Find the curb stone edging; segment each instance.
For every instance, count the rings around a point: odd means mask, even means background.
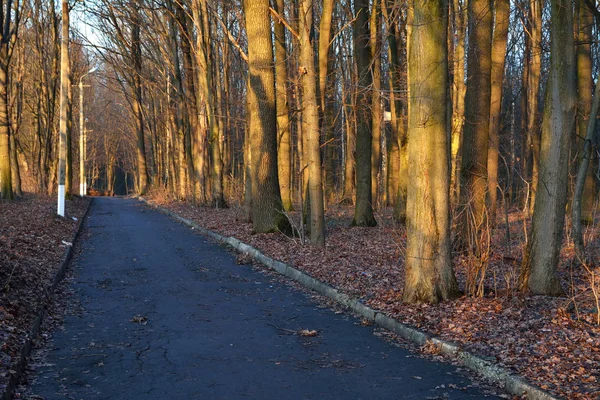
[[[373,309],[361,303],[359,299],[352,298],[346,294],[331,286],[314,278],[307,274],[289,265],[266,256],[257,249],[233,237],[224,236],[204,228],[195,222],[180,216],[174,212],[154,204],[138,195],[140,201],[186,225],[190,226],[203,235],[230,246],[239,252],[249,255],[256,261],[320,294],[330,298],[372,322],[420,346],[430,343],[442,354],[453,357],[466,367],[499,386],[511,395],[521,396],[525,394],[529,400],[556,400],[560,399],[529,383],[501,366],[465,351],[457,344],[442,339],[404,324],[388,316],[384,313]]]
[[[16,389],[20,382],[26,369],[28,358],[33,347],[33,340],[38,337],[44,319],[46,315],[47,308],[54,298],[54,293],[58,285],[63,279],[73,255],[73,250],[91,206],[93,200],[91,197],[84,214],[80,219],[71,240],[72,245],[67,247],[59,268],[55,275],[47,295],[38,309],[31,329],[27,334],[25,341],[19,353],[19,360],[12,367],[15,373],[11,374],[7,384],[2,393],[2,400],[12,400]]]

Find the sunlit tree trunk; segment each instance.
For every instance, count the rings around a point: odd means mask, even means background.
[[[408,71],[409,77],[409,140],[408,144],[409,164],[409,180],[407,204],[407,244],[405,260],[406,274],[404,293],[404,301],[411,303],[418,302],[435,303],[455,297],[458,293],[457,283],[451,266],[449,191],[449,149],[447,125],[448,76],[447,61],[447,0],[412,0],[411,5],[409,23]]]
[[[374,209],[377,206],[379,189],[381,160],[381,131],[382,127],[381,88],[381,32],[380,3],[377,1],[373,1],[370,26],[370,44],[371,56],[373,64],[372,117],[372,137],[371,146],[372,150],[371,157],[371,196]]]
[[[399,142],[399,121],[402,111],[402,104],[400,100],[399,90],[400,84],[400,70],[396,39],[397,25],[390,17],[390,10],[388,10],[387,0],[381,0],[381,8],[385,20],[388,25],[387,32],[389,68],[390,106],[391,121],[390,122],[390,138],[388,142],[388,153],[387,182],[386,186],[387,192],[386,197],[388,205],[394,206],[397,200],[398,186],[398,177],[400,157]]]
[[[69,115],[68,110],[68,93],[70,89],[70,80],[69,41],[70,22],[69,17],[69,6],[67,0],[62,0],[62,27],[60,69],[60,112],[58,154],[59,155],[57,176],[58,184],[58,191],[57,214],[63,218],[65,215],[65,194],[66,172],[66,153],[68,122]]]
[[[135,117],[136,135],[137,140],[136,145],[138,181],[138,190],[139,194],[143,194],[148,190],[149,177],[147,167],[145,144],[145,135],[143,114],[142,107],[143,102],[141,77],[142,71],[142,54],[140,36],[140,27],[141,21],[139,0],[135,0],[132,5],[131,38],[131,47],[134,72],[133,81],[133,88],[134,94],[132,100],[134,119]]]
[[[479,240],[479,236],[486,222],[487,165],[491,90],[491,61],[492,23],[491,0],[470,0],[468,5],[469,15],[469,29],[468,78],[465,99],[465,117],[462,144],[462,153],[459,224],[458,233],[461,246],[468,246],[477,247]]]
[[[22,112],[23,90],[23,77],[24,73],[23,52],[21,51],[19,55],[19,59],[17,77],[16,76],[14,99],[12,113],[12,119],[10,139],[11,163],[11,175],[14,194],[19,197],[23,195],[22,190],[21,175],[18,157],[17,143],[16,136],[20,128],[19,123],[21,120]]]
[[[213,69],[212,65],[213,61],[210,49],[210,31],[207,5],[205,0],[193,0],[193,18],[196,29],[196,57],[198,65],[198,79],[199,89],[202,93],[204,101],[204,110],[208,122],[209,136],[208,138],[209,142],[212,162],[210,174],[211,178],[211,201],[212,205],[218,208],[227,207],[224,197],[223,190],[223,164],[220,150],[219,131],[218,122],[215,113],[215,97],[213,94],[214,87],[213,82]]]
[[[321,125],[322,135],[325,140],[324,162],[324,170],[325,174],[324,187],[325,193],[324,197],[327,203],[331,202],[335,191],[334,172],[334,157],[335,153],[334,148],[333,114],[332,105],[328,104],[329,97],[332,89],[328,78],[331,72],[329,59],[333,11],[337,2],[334,0],[324,0],[323,3],[319,30],[318,53],[318,81],[321,118],[322,118]]]
[[[315,62],[313,46],[311,39],[313,9],[308,0],[299,0],[300,38],[300,62],[302,73],[302,93],[303,105],[302,132],[305,136],[305,140],[309,180],[310,226],[310,234],[311,242],[320,246],[324,246],[325,242],[323,190],[321,170],[320,141]]]
[[[453,65],[452,118],[451,147],[451,204],[457,205],[460,193],[460,177],[461,161],[460,154],[462,141],[464,121],[464,105],[466,90],[465,79],[465,44],[467,20],[467,6],[468,0],[452,0],[453,11],[452,15],[454,19],[455,40],[454,53],[452,59]]]
[[[0,198],[7,200],[12,199],[13,194],[12,189],[12,183],[10,153],[10,124],[8,104],[9,68],[16,39],[18,25],[20,6],[18,1],[15,6],[12,1],[3,1],[0,5],[3,17],[0,21]]]
[[[501,121],[501,113],[504,71],[508,33],[510,12],[510,0],[494,0],[494,33],[492,45],[491,90],[491,96],[489,128],[489,145],[487,166],[488,172],[489,217],[491,225],[495,224],[498,188],[498,167]]]
[[[355,123],[356,121],[353,104],[353,96],[348,93],[348,89],[346,85],[342,83],[342,98],[346,100],[344,105],[345,111],[345,134],[346,138],[345,147],[344,178],[343,201],[348,204],[352,204],[354,202],[355,180],[355,162],[356,134]]]
[[[180,37],[181,48],[183,57],[183,62],[186,109],[189,120],[190,128],[187,133],[186,142],[186,158],[188,162],[187,168],[190,176],[190,185],[193,189],[194,196],[196,196],[200,190],[198,186],[198,179],[194,163],[194,144],[198,137],[201,136],[198,117],[197,100],[197,90],[195,81],[196,77],[194,69],[192,54],[192,38],[190,35],[190,18],[182,6],[175,1],[178,24],[181,32]]]
[[[530,147],[531,179],[529,209],[533,211],[535,204],[539,177],[540,149],[540,138],[539,115],[538,111],[539,105],[539,97],[541,72],[542,40],[542,22],[543,0],[530,0],[530,12],[529,19],[531,36],[530,39],[530,58],[527,89],[527,127],[528,143]]]
[[[551,0],[551,18],[552,22],[550,30],[551,40],[550,73],[546,91],[546,98],[543,116],[542,127],[539,178],[543,184],[538,189],[533,216],[533,223],[528,240],[527,248],[522,265],[520,279],[520,287],[534,294],[551,295],[559,295],[563,292],[557,272],[560,249],[562,245],[565,209],[567,198],[569,149],[572,135],[575,127],[576,83],[575,56],[573,30],[572,2],[567,0]]]
[[[276,19],[274,25],[276,67],[276,93],[278,139],[278,161],[279,181],[282,200],[284,209],[288,211],[292,209],[292,201],[291,194],[292,190],[291,167],[291,137],[288,106],[288,86],[287,55],[285,32],[285,27],[282,21]],[[276,0],[274,3],[277,13],[283,18],[284,14],[285,5],[283,0]]]
[[[248,93],[249,143],[251,157],[250,176],[251,174],[252,219],[254,231],[258,232],[289,231],[289,222],[282,213],[283,208],[278,180],[277,163],[277,131],[275,95],[274,57],[269,6],[269,0],[245,0],[244,5],[248,45],[249,89]]]
[[[12,199],[12,183],[10,159],[10,131],[8,111],[8,99],[7,95],[8,83],[8,65],[3,62],[0,65],[0,191],[2,199]],[[4,51],[4,45],[0,50],[0,56],[1,58]]]

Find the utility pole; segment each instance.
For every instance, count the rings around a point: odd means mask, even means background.
[[[62,0],[62,29],[61,52],[61,80],[60,101],[59,152],[58,175],[58,190],[57,215],[65,217],[65,191],[66,169],[66,151],[67,123],[68,116],[67,112],[68,92],[70,86],[69,69],[69,9],[68,0]]]
[[[83,85],[83,78],[88,75],[96,71],[98,67],[94,67],[80,77],[79,81],[79,85],[80,117],[80,149],[80,196],[84,197],[87,193],[87,188],[85,170],[86,144],[86,129],[84,117],[84,88],[90,85]]]

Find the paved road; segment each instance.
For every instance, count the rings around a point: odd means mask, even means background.
[[[44,362],[31,380],[28,398],[65,399],[456,399],[478,399],[488,397],[466,377],[459,374],[454,367],[425,360],[374,335],[372,327],[363,327],[352,317],[319,307],[310,297],[248,266],[237,265],[234,256],[225,249],[206,240],[189,229],[131,199],[96,198],[85,227],[89,231],[82,245],[82,253],[76,261],[73,288],[83,307],[83,313],[66,317],[63,329],[57,331],[50,342]],[[303,337],[293,333],[300,329],[314,329],[320,333],[315,337]]]

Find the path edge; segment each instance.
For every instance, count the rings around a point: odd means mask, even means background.
[[[225,236],[202,227],[198,223],[183,217],[172,211],[157,205],[139,195],[137,199],[149,206],[192,228],[201,234],[228,245],[237,251],[250,256],[256,261],[318,293],[329,298],[346,307],[370,321],[420,346],[428,344],[435,347],[441,354],[451,356],[461,364],[504,389],[509,394],[518,396],[527,395],[527,399],[534,400],[556,400],[560,399],[533,385],[497,364],[473,354],[463,349],[457,344],[437,337],[427,332],[419,330],[388,316],[383,312],[371,308],[361,303],[359,299],[353,298],[333,287],[283,262],[275,260],[265,255],[255,248],[231,236]]]
[[[70,242],[72,245],[67,247],[59,268],[55,275],[46,297],[39,306],[31,329],[27,334],[25,341],[19,352],[19,359],[16,364],[11,367],[16,373],[11,374],[8,382],[2,394],[2,400],[13,400],[15,391],[21,381],[26,368],[29,356],[33,347],[33,340],[38,337],[41,329],[42,323],[46,315],[48,305],[54,300],[54,292],[64,277],[69,264],[73,255],[73,249],[80,234],[85,220],[91,207],[93,200],[91,197],[84,214],[80,219]]]

